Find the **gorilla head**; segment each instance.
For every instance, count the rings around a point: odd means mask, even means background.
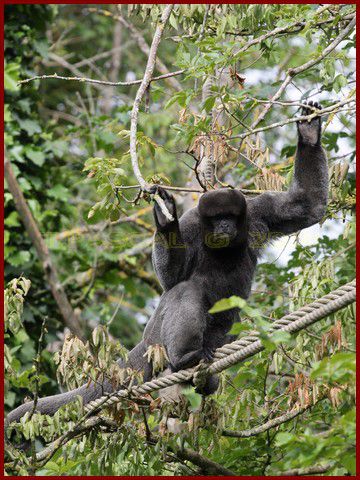
[[[247,237],[247,220],[246,201],[244,196],[239,190],[227,189],[206,192],[200,199],[198,209],[200,215],[204,245],[213,249],[219,249],[238,246],[246,243]]]

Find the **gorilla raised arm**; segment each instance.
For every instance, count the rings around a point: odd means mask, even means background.
[[[280,234],[290,234],[312,225],[321,220],[326,210],[328,191],[328,173],[327,160],[321,145],[321,117],[316,117],[310,122],[297,122],[298,134],[298,142],[295,163],[294,179],[288,192],[266,193],[248,201],[249,213],[255,226],[261,222],[272,235]],[[312,110],[304,108],[301,114],[309,116]],[[318,103],[309,102],[309,106],[321,109]]]
[[[214,314],[208,312],[215,302],[225,297],[235,295],[245,298],[249,296],[258,256],[266,242],[273,236],[292,233],[312,225],[321,220],[327,204],[328,176],[327,161],[321,145],[321,122],[318,116],[310,122],[298,123],[298,144],[295,163],[294,180],[288,192],[265,193],[255,198],[247,198],[238,190],[224,189],[207,192],[200,199],[198,206],[188,211],[178,221],[174,199],[162,187],[157,189],[174,219],[169,221],[156,203],[154,209],[156,228],[153,251],[153,265],[164,291],[158,307],[144,330],[143,339],[130,353],[127,366],[144,371],[144,380],[150,380],[152,369],[143,356],[150,344],[161,344],[165,346],[172,371],[194,366],[201,360],[210,360],[215,349],[227,342],[227,335],[237,315],[236,309]],[[85,404],[107,392],[112,391],[111,381],[100,385],[86,385],[68,393],[40,399],[36,411],[53,414],[61,405],[69,402],[78,395],[82,396]],[[8,415],[7,422],[17,420],[32,408],[33,401],[19,407]],[[207,395],[217,389],[217,378],[211,377],[200,392]],[[304,109],[303,114],[311,113],[309,109]]]

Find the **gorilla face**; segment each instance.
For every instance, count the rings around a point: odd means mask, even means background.
[[[205,232],[205,237],[204,239],[207,246],[211,248],[223,248],[232,245],[237,236],[238,229],[237,225],[238,221],[237,217],[229,214],[230,215],[221,215],[210,217],[205,217],[203,220]]]
[[[208,192],[201,197],[198,208],[200,215],[203,234],[203,239],[206,246],[210,248],[224,248],[239,245],[245,241],[247,237],[246,204],[245,198],[241,192],[234,190],[225,189]]]

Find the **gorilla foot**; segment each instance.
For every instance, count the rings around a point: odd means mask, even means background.
[[[207,377],[205,382],[204,385],[196,387],[195,389],[196,393],[198,393],[204,396],[206,396],[215,393],[218,388],[219,384],[219,377],[216,375],[212,375]]]

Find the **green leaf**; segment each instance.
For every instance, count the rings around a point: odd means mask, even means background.
[[[195,389],[192,387],[187,387],[182,390],[182,394],[187,398],[191,405],[191,407],[195,410],[199,408],[201,404],[201,395],[195,392]]]
[[[242,308],[246,305],[246,301],[243,299],[239,297],[235,296],[231,296],[231,297],[223,299],[215,303],[213,307],[209,310],[209,313],[216,313],[228,310],[234,308],[239,307],[237,308]]]
[[[356,452],[352,453],[348,452],[350,453],[346,453],[340,457],[340,462],[348,471],[351,475],[355,475],[356,473],[356,457],[355,453]]]
[[[212,97],[207,98],[203,104],[203,107],[207,113],[211,111],[214,106],[216,98],[214,96],[210,96]]]
[[[48,57],[48,47],[49,49],[48,42],[45,40],[34,41],[34,48],[35,50],[43,59],[47,59]]]
[[[56,141],[46,142],[47,151],[52,151],[55,156],[61,158],[66,152],[68,148],[68,144],[66,141],[62,140],[54,140]]]
[[[19,77],[19,73],[20,65],[16,63],[5,63],[4,72],[4,84],[5,90],[14,91],[18,91],[20,87],[17,84]]]
[[[344,383],[351,380],[355,374],[355,353],[349,352],[341,352],[333,355],[331,357],[327,357],[317,362],[313,366],[312,371],[310,376],[312,380],[320,378],[325,381],[330,383],[335,382]]]
[[[270,335],[270,337],[271,341],[277,345],[281,343],[287,343],[292,340],[292,337],[290,333],[283,331],[275,331],[274,333]]]
[[[169,22],[172,27],[176,30],[178,29],[178,26],[176,18],[174,14],[172,12],[169,18]]]
[[[246,331],[251,330],[251,326],[247,324],[239,322],[235,322],[237,323],[234,323],[229,333],[229,334],[233,335],[237,335],[244,331]]]
[[[9,227],[16,227],[21,225],[18,214],[16,211],[12,211],[6,218],[5,217],[4,224]]]
[[[5,123],[10,122],[12,118],[8,103],[7,105],[6,103],[4,106],[4,121]]]
[[[347,78],[343,75],[341,74],[336,76],[333,83],[333,87],[336,93],[339,93],[341,89],[342,88],[347,85]]]
[[[281,447],[286,445],[293,441],[294,437],[295,436],[291,434],[286,432],[281,432],[277,434],[276,439],[276,443],[277,447]]]
[[[36,133],[41,133],[42,130],[38,122],[28,119],[23,119],[25,120],[20,119],[18,122],[21,129],[27,132],[27,133],[30,137]]]
[[[15,254],[8,257],[7,261],[12,265],[16,267],[21,266],[25,266],[23,265],[30,261],[31,256],[29,251],[20,251]]]
[[[44,153],[38,150],[28,149],[26,149],[25,154],[33,163],[40,167],[44,164],[45,160],[45,156]]]
[[[56,184],[56,185],[47,191],[47,192],[49,196],[58,200],[66,200],[69,196],[69,192],[67,188],[60,184]]]

